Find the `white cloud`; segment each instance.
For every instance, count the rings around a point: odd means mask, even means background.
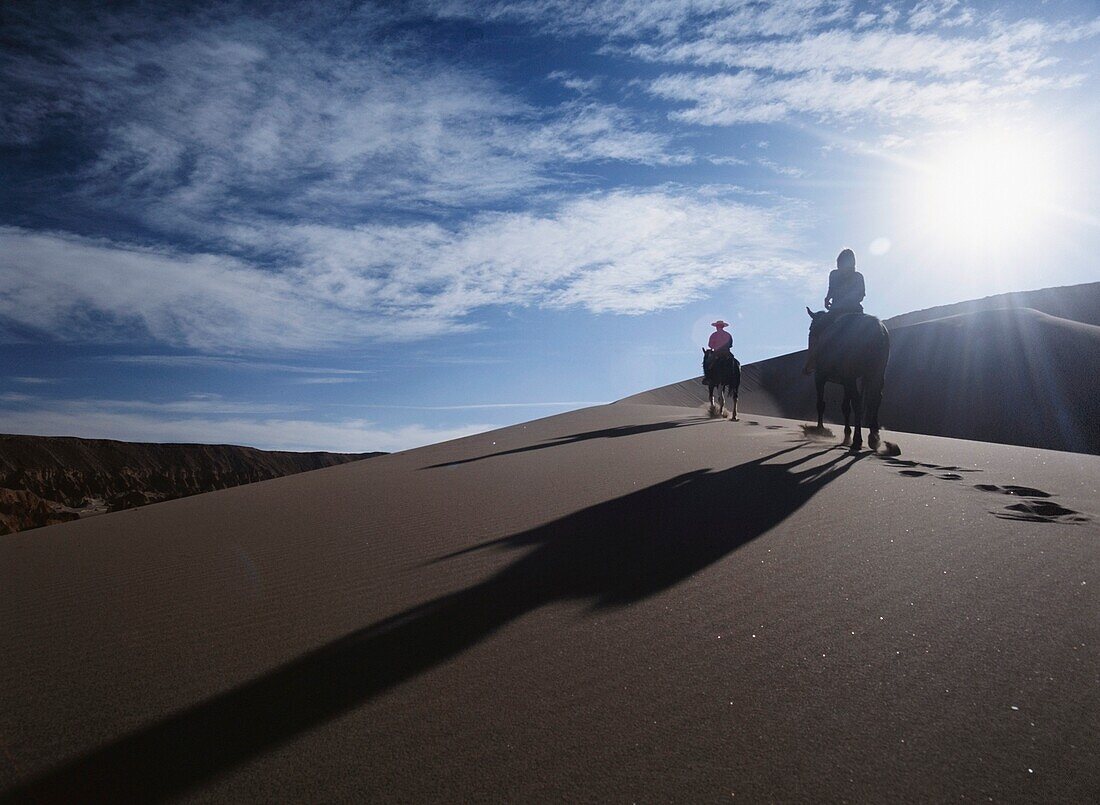
[[[534,24],[545,31],[558,34],[597,34],[613,39],[636,39],[646,37],[673,38],[703,27],[719,33],[733,28],[745,35],[772,36],[798,33],[840,19],[849,5],[847,0],[782,0],[778,2],[759,2],[752,0],[509,0],[493,3],[441,0],[430,5],[440,16],[454,16],[485,20],[516,20]]]
[[[142,332],[161,342],[213,349],[226,345],[247,346],[303,346],[320,343],[332,337],[318,301],[300,298],[291,280],[280,274],[262,271],[231,258],[209,255],[181,255],[98,240],[0,227],[0,317],[29,328],[44,329],[61,338],[102,341]]]
[[[876,14],[868,12],[861,12],[856,18],[853,23],[853,24],[856,29],[861,29],[869,26],[875,23],[878,18]]]
[[[175,419],[107,411],[72,413],[61,411],[38,410],[21,412],[0,411],[0,432],[36,435],[69,435],[78,437],[168,443],[236,444],[271,450],[353,452],[395,452],[492,430],[496,425],[473,424],[449,428],[430,428],[419,424],[389,428],[381,427],[364,420],[349,419],[332,422],[323,422],[300,419],[191,418]]]
[[[1028,19],[1006,24],[999,15],[989,15],[979,24],[958,0],[925,0],[912,8],[909,31],[894,30],[899,12],[885,5],[878,16],[865,11],[850,20],[844,7],[833,9],[831,17],[811,3],[822,15],[812,23],[763,37],[756,22],[741,20],[741,6],[706,25],[654,40],[634,37],[633,44],[618,46],[618,50],[646,60],[684,66],[730,68],[726,74],[686,72],[662,76],[647,85],[651,93],[660,99],[691,102],[691,108],[672,111],[672,120],[709,125],[775,122],[802,114],[822,120],[867,119],[880,124],[901,118],[923,118],[936,122],[969,116],[978,117],[1027,102],[1039,92],[1074,87],[1084,78],[1060,67],[1060,45],[1087,40],[1100,34],[1100,19],[1052,22]]]
[[[299,374],[350,375],[356,376],[373,374],[376,370],[363,370],[310,366],[248,359],[232,356],[200,355],[162,355],[149,354],[145,355],[118,355],[102,356],[96,359],[117,363],[139,365],[208,368],[226,369],[232,371],[262,371],[278,373]]]
[[[363,382],[362,378],[342,377],[311,377],[301,378],[294,382],[301,384],[318,385],[329,385],[355,383]]]
[[[486,403],[478,404],[446,405],[427,406],[411,405],[375,405],[369,404],[358,406],[367,409],[387,409],[429,411],[448,411],[494,409],[539,408],[579,408],[607,404],[607,401],[544,401],[540,402]]]
[[[53,401],[27,394],[10,393],[0,396],[0,402],[15,403],[31,403],[61,409],[77,415],[84,413],[135,411],[164,415],[170,414],[189,415],[234,414],[268,414],[285,413],[300,410],[300,406],[222,400],[221,395],[196,393],[183,399],[163,401],[143,400],[73,399]]]
[[[594,102],[576,102],[562,105],[551,120],[527,133],[516,145],[520,150],[533,156],[548,159],[558,159],[570,162],[595,161],[617,161],[647,164],[686,164],[694,161],[694,156],[687,152],[674,152],[669,136],[639,129],[632,115],[618,107]]]
[[[216,394],[194,393],[182,399],[160,401],[92,398],[59,400],[12,392],[0,393],[0,432],[39,435],[69,435],[87,438],[107,438],[128,441],[227,443],[281,450],[325,450],[339,452],[397,451],[466,436],[500,426],[480,423],[436,428],[417,425],[386,427],[362,418],[322,419],[309,415],[302,407],[240,401],[226,401]],[[444,405],[364,405],[344,406],[357,409],[385,409],[401,411],[460,411],[528,409],[573,409],[602,404],[606,401],[539,401],[535,402],[479,403]]]
[[[547,78],[551,80],[560,82],[563,86],[582,95],[590,93],[600,86],[601,82],[600,78],[596,77],[585,79],[578,76],[568,71],[556,70],[548,74]]]
[[[744,70],[736,74],[670,74],[659,77],[650,84],[649,91],[661,98],[691,104],[670,114],[676,119],[702,125],[728,125],[778,121],[797,114],[808,114],[824,120],[849,120],[873,116],[881,120],[922,119],[942,122],[969,119],[997,103],[1011,105],[1044,89],[1072,86],[1079,76],[1037,77],[1018,81],[1011,86],[991,86],[978,79],[931,82],[883,76],[844,75],[822,71],[782,79],[766,78]]]
[[[555,170],[564,163],[623,160],[643,164],[675,164],[691,158],[672,146],[669,135],[651,131],[629,110],[589,99],[552,106],[535,106],[469,67],[437,61],[409,43],[355,38],[359,31],[334,24],[320,32],[245,16],[223,20],[215,14],[169,17],[162,26],[140,25],[138,18],[119,12],[115,17],[95,15],[58,24],[62,30],[76,25],[75,46],[65,36],[41,37],[0,64],[7,90],[0,90],[0,140],[27,144],[61,126],[69,139],[84,138],[97,155],[78,172],[81,180],[73,192],[85,204],[130,216],[163,233],[218,239],[227,228],[263,217],[328,222],[367,218],[367,212],[475,207],[541,191],[564,180]],[[117,35],[130,22],[137,30]]]
[[[703,192],[620,192],[574,198],[548,214],[516,213],[485,214],[451,230],[436,224],[333,226],[299,225],[252,231],[287,256],[288,266],[276,272],[226,257],[172,253],[59,234],[34,233],[14,228],[0,228],[0,317],[65,338],[100,340],[141,332],[161,342],[213,351],[223,350],[324,347],[365,338],[408,339],[475,326],[467,318],[479,308],[492,305],[534,305],[551,308],[580,307],[596,313],[638,313],[673,307],[701,297],[719,283],[753,276],[781,277],[799,273],[805,265],[797,256],[797,209],[753,206]],[[195,362],[190,356],[133,356],[119,360]]]
[[[900,33],[879,29],[860,32],[834,29],[795,39],[746,42],[709,39],[659,45],[639,45],[631,52],[640,57],[656,61],[737,67],[780,73],[845,70],[866,73],[881,71],[892,74],[917,73],[932,75],[949,75],[963,73],[987,64],[1000,62],[1007,57],[998,40],[947,39],[934,34],[918,33]]]
[[[915,29],[927,27],[941,20],[959,5],[959,0],[920,0],[910,12],[908,19],[909,26]]]
[[[780,164],[768,159],[762,158],[757,158],[756,163],[779,175],[795,178],[799,178],[805,176],[806,172],[800,168],[792,166]]]

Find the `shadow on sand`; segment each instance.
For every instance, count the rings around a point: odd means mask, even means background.
[[[781,523],[861,458],[838,450],[817,450],[795,458],[787,455],[801,448],[794,446],[723,471],[697,470],[576,512],[548,524],[460,552],[488,549],[520,551],[515,561],[478,584],[411,609],[346,636],[245,683],[78,758],[7,793],[3,801],[150,801],[174,796],[347,711],[477,644],[509,622],[552,602],[570,600],[589,601],[593,608],[622,606],[670,588]]]
[[[426,466],[420,469],[435,469],[471,463],[490,458],[528,452],[600,438],[618,438],[706,423],[710,421],[709,416],[678,421],[669,421],[627,426],[620,426],[578,433],[546,440],[543,442],[522,447],[449,462],[445,462]]]

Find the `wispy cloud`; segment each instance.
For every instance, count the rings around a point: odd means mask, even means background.
[[[276,373],[338,375],[352,375],[356,376],[373,374],[376,370],[321,367],[255,360],[230,356],[202,355],[158,355],[154,354],[138,355],[121,355],[100,356],[98,360],[124,364],[179,367],[213,368],[237,371],[263,371]]]
[[[26,394],[9,393],[0,396],[0,402],[24,404],[31,403],[74,414],[103,412],[136,411],[154,413],[162,415],[169,414],[203,415],[216,414],[268,414],[285,413],[301,410],[301,406],[278,404],[268,404],[225,400],[215,394],[193,394],[184,399],[161,401],[142,399],[119,400],[105,399],[81,399],[49,400]]]
[[[546,408],[579,408],[606,404],[608,401],[546,401],[539,402],[488,403],[436,406],[401,405],[376,405],[370,404],[355,406],[367,409],[386,409],[448,411],[489,409]]]
[[[61,131],[84,142],[95,156],[77,169],[81,182],[53,188],[79,197],[82,203],[131,216],[164,233],[185,233],[214,241],[236,226],[250,226],[257,218],[326,221],[357,219],[370,212],[388,214],[501,202],[561,182],[551,165],[616,160],[647,164],[670,164],[691,158],[673,147],[669,135],[651,130],[630,110],[592,99],[538,107],[508,91],[496,81],[461,65],[436,61],[408,37],[391,39],[337,19],[324,28],[270,15],[248,15],[235,8],[235,13],[170,14],[153,24],[136,13],[54,15],[50,37],[29,21],[10,30],[28,46],[11,50],[1,66],[6,88],[0,91],[0,140],[27,145]]]
[[[136,414],[104,412],[74,414],[52,411],[0,412],[0,432],[36,435],[70,435],[79,437],[169,443],[237,444],[272,450],[350,452],[394,452],[463,437],[493,429],[495,425],[475,424],[446,428],[433,428],[421,425],[382,427],[367,421],[354,419],[325,422],[302,419],[251,419],[237,418],[215,419],[167,419]]]
[[[880,122],[901,119],[920,119],[951,122],[971,119],[979,108],[988,110],[999,101],[1011,105],[1044,89],[1071,87],[1080,82],[1080,75],[1034,78],[1015,82],[1010,85],[992,86],[972,78],[930,83],[908,79],[815,72],[784,79],[762,78],[751,72],[733,74],[671,74],[659,77],[650,84],[649,91],[666,100],[686,102],[688,106],[670,113],[675,120],[705,125],[723,125],[776,122],[797,114],[808,114],[822,120],[850,120],[872,116]]]
[[[364,338],[416,339],[445,327],[457,332],[471,325],[464,319],[477,309],[492,305],[536,305],[551,308],[581,307],[594,312],[635,314],[688,303],[721,282],[755,276],[789,276],[805,269],[806,263],[797,256],[797,209],[756,207],[704,191],[690,193],[673,191],[596,194],[568,201],[551,214],[505,213],[483,215],[453,230],[430,224],[342,227],[301,225],[269,229],[263,236],[287,255],[289,265],[281,271],[268,271],[239,259],[137,248],[104,241],[9,228],[0,230],[0,315],[25,326],[44,329],[57,337],[99,340],[137,331],[165,343],[210,350],[329,346]],[[127,357],[120,360],[236,365],[231,359],[181,356]]]
[[[340,376],[341,377],[310,377],[300,378],[294,381],[299,384],[312,385],[332,385],[364,382],[364,378]]]
[[[805,175],[806,172],[802,169],[794,166],[784,165],[775,162],[775,161],[764,158],[757,158],[756,163],[777,174],[794,178],[799,178]]]
[[[59,382],[58,378],[53,378],[29,376],[10,376],[9,379],[18,383],[30,385],[41,385],[54,384]]]
[[[435,428],[418,425],[385,427],[364,419],[350,418],[327,421],[304,417],[270,416],[277,411],[267,406],[244,403],[220,403],[216,401],[182,400],[157,404],[139,400],[99,400],[37,401],[26,395],[0,395],[0,401],[16,407],[0,407],[0,432],[36,435],[66,435],[131,441],[240,444],[274,450],[353,452],[398,451],[483,432],[497,426],[486,424],[473,424]]]
[[[491,20],[523,21],[536,25],[546,31],[559,34],[597,34],[616,40],[649,37],[670,39],[686,35],[703,28],[719,32],[728,28],[761,36],[788,35],[809,30],[839,19],[849,7],[847,0],[785,0],[781,2],[750,2],[746,0],[607,0],[517,0],[489,3],[443,0],[432,5],[439,14]]]

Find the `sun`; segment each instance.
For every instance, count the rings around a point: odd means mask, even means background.
[[[990,129],[971,132],[942,141],[930,158],[921,162],[910,200],[914,221],[924,238],[952,248],[971,247],[977,249],[1004,248],[1039,235],[1061,199],[1065,177],[1057,149],[1049,139],[1006,129]]]

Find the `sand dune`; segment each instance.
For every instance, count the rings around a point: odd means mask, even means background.
[[[1013,309],[1031,309],[1062,319],[1100,326],[1100,282],[1008,293],[915,311],[890,318],[886,322],[892,329],[950,316],[994,310]]]
[[[1100,282],[1089,285],[997,297],[911,314],[886,321],[891,331],[891,356],[880,420],[886,429],[1077,452],[1100,453],[1100,395],[1095,394],[1096,378],[1100,376],[1100,326],[1082,319],[1100,319]],[[740,410],[751,413],[815,421],[815,395],[811,378],[801,375],[806,353],[799,352],[743,366]],[[706,389],[693,379],[629,397],[623,402],[697,406],[705,403]],[[840,422],[840,387],[830,386],[827,419]],[[1064,318],[1019,305],[1032,302],[1083,320]]]
[[[747,416],[739,423],[708,419],[692,408],[621,403],[578,411],[426,448],[0,538],[0,641],[0,779],[5,801],[146,801],[178,797],[207,801],[770,800],[940,801],[959,798],[1086,802],[1100,790],[1097,669],[1100,665],[1100,457],[906,435],[903,459],[851,455],[830,443],[807,442],[795,421]]]

